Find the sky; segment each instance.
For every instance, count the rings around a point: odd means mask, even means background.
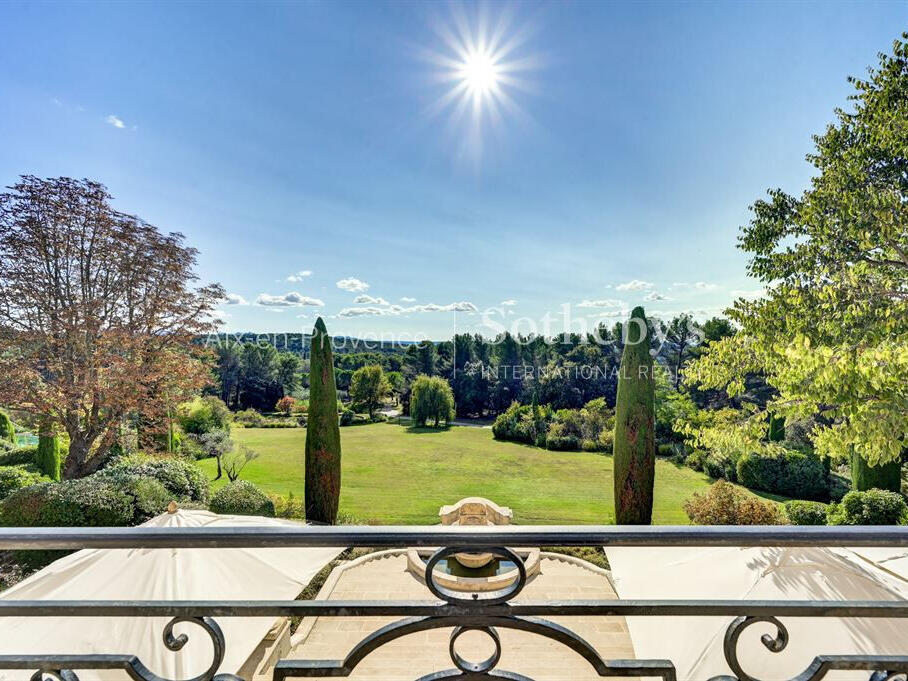
[[[219,310],[226,331],[307,332],[320,314],[333,334],[386,338],[448,338],[455,330],[545,332],[623,318],[635,304],[661,318],[688,311],[701,318],[718,314],[737,296],[759,296],[762,284],[746,276],[747,255],[736,248],[737,229],[748,221],[748,206],[773,187],[799,194],[813,174],[804,156],[852,90],[845,77],[862,74],[908,25],[908,3],[712,2],[564,2],[541,3],[313,2],[273,3],[1,3],[0,21],[0,185],[10,185],[21,175],[88,177],[106,184],[117,207],[168,231],[181,232],[198,251],[200,280],[221,282],[231,297]]]

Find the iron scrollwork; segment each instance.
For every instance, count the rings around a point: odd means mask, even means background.
[[[174,635],[173,628],[180,623],[190,623],[201,627],[212,641],[214,653],[212,662],[206,670],[197,676],[184,680],[168,679],[154,673],[134,655],[92,655],[48,656],[0,656],[0,668],[21,669],[38,668],[31,677],[29,681],[79,681],[76,670],[122,669],[133,681],[244,681],[240,677],[228,673],[216,674],[223,660],[225,651],[225,640],[222,630],[215,620],[209,617],[178,616],[168,621],[163,630],[163,641],[168,650],[176,652],[182,649],[189,640],[186,634]]]

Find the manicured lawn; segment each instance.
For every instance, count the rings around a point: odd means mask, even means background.
[[[467,496],[483,496],[513,509],[515,522],[528,524],[613,523],[612,457],[593,453],[551,452],[519,444],[494,440],[490,429],[458,427],[440,431],[416,430],[393,424],[372,424],[342,428],[343,465],[340,510],[360,521],[387,524],[429,524],[437,522],[439,507]],[[301,497],[304,489],[303,468],[305,429],[234,429],[233,438],[259,452],[260,458],[249,463],[241,476],[270,492]],[[694,492],[706,489],[711,482],[707,476],[663,460],[657,460],[654,522],[660,524],[687,524],[681,503]],[[214,460],[206,460],[199,463],[212,478],[216,469]],[[213,483],[215,488],[225,483],[226,479]]]

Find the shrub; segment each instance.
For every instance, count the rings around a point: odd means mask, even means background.
[[[734,463],[731,459],[715,454],[709,454],[702,460],[702,470],[709,476],[715,479],[723,479],[730,482],[738,482],[736,467]]]
[[[828,499],[827,466],[817,454],[790,450],[785,450],[777,454],[768,455],[755,453],[742,455],[737,463],[737,476],[739,483],[747,487],[781,495],[805,499]]]
[[[209,497],[209,482],[204,473],[194,464],[175,458],[137,458],[128,459],[103,469],[91,477],[117,484],[130,482],[134,478],[150,477],[158,480],[168,492],[171,499],[192,501],[206,503]]]
[[[54,434],[40,434],[35,460],[36,464],[41,472],[53,480],[59,481],[61,477],[62,459],[61,444],[58,436]]]
[[[702,525],[777,525],[783,522],[781,513],[774,504],[762,501],[727,482],[719,480],[704,494],[693,494],[684,504],[684,509],[692,523]]]
[[[282,413],[288,416],[294,411],[296,400],[290,396],[284,396],[275,404],[275,411]]]
[[[37,455],[37,446],[32,446],[20,447],[6,452],[0,453],[0,466],[12,466],[26,464],[35,464]]]
[[[131,524],[134,514],[134,500],[121,485],[99,479],[94,475],[86,478],[55,483],[43,483],[26,487],[14,492],[3,501],[1,518],[4,526],[34,527],[39,526],[123,526]]]
[[[684,460],[685,465],[696,471],[704,472],[705,462],[708,456],[706,452],[702,450],[695,450],[688,454]]]
[[[599,450],[598,442],[594,440],[588,439],[584,439],[581,443],[581,450],[587,452],[595,452]]]
[[[601,431],[597,439],[598,449],[601,451],[610,453],[613,451],[614,433],[614,429],[606,429]]]
[[[796,525],[807,525],[812,526],[821,525],[825,525],[827,520],[827,506],[819,502],[798,500],[794,500],[785,503],[785,512],[791,524]]]
[[[177,409],[177,419],[184,432],[199,435],[206,433],[212,430],[219,429],[229,430],[231,417],[226,404],[218,398],[213,396],[198,397],[190,401],[180,404]]]
[[[275,504],[260,490],[249,481],[237,480],[230,483],[215,492],[211,499],[210,508],[212,512],[223,514],[250,515],[275,517]]]
[[[173,497],[169,490],[158,480],[150,477],[135,477],[122,487],[126,493],[132,497],[134,505],[134,512],[131,524],[139,524],[164,512]]]
[[[355,419],[355,412],[349,409],[344,409],[341,413],[339,422],[340,426],[347,426],[352,425]]]
[[[260,413],[253,409],[248,409],[238,412],[234,416],[234,421],[239,424],[245,427],[261,427],[266,421],[265,417]]]
[[[675,453],[675,449],[672,443],[662,443],[657,446],[657,455],[663,457],[672,457]]]
[[[291,519],[305,519],[305,509],[302,498],[295,496],[291,491],[286,497],[281,495],[271,494],[269,497],[274,505],[275,513],[275,517]]]
[[[900,494],[894,492],[877,489],[862,491],[853,491],[846,494],[840,503],[830,505],[827,514],[827,521],[829,525],[888,525],[905,524],[908,507]]]
[[[0,500],[4,499],[17,490],[36,484],[43,482],[48,481],[33,465],[27,464],[0,467]]]
[[[549,434],[546,438],[546,449],[554,451],[578,451],[580,448],[580,441],[575,435],[555,435]]]

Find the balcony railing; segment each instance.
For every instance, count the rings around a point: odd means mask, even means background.
[[[327,547],[440,547],[427,562],[426,577],[430,599],[422,601],[26,601],[0,600],[0,617],[171,617],[163,633],[166,646],[176,652],[186,644],[186,635],[174,636],[173,627],[182,622],[197,625],[212,641],[215,655],[207,671],[191,681],[237,681],[240,676],[217,672],[223,659],[225,640],[215,618],[267,616],[402,617],[364,638],[343,660],[280,660],[273,670],[274,681],[293,678],[349,676],[363,659],[383,645],[411,633],[453,627],[449,648],[454,668],[422,677],[419,681],[487,679],[530,681],[527,677],[497,668],[502,648],[496,629],[517,629],[554,640],[585,659],[597,675],[605,677],[656,677],[675,681],[676,669],[670,660],[604,659],[589,643],[568,629],[543,618],[555,616],[734,616],[726,630],[723,652],[734,677],[715,677],[724,680],[756,681],[738,663],[738,638],[751,624],[768,623],[775,627],[776,636],[764,635],[761,640],[770,653],[781,652],[789,641],[783,619],[809,617],[908,618],[908,603],[899,601],[613,600],[513,601],[528,581],[515,547],[593,546],[908,547],[908,527],[596,527],[558,526],[446,527],[340,527],[287,528],[16,528],[0,530],[0,549]],[[164,681],[127,650],[109,654],[61,655],[1,655],[0,669],[26,670],[34,681],[49,677],[63,681],[78,681],[78,670],[123,669],[134,681]],[[436,584],[432,567],[441,559],[454,553],[482,551],[516,562],[519,579],[500,590],[466,595]],[[792,681],[814,681],[834,670],[864,670],[871,681],[891,680],[908,674],[908,655],[850,655],[820,654]],[[478,629],[490,637],[496,651],[487,659],[473,663],[458,656],[454,643],[463,632]]]

